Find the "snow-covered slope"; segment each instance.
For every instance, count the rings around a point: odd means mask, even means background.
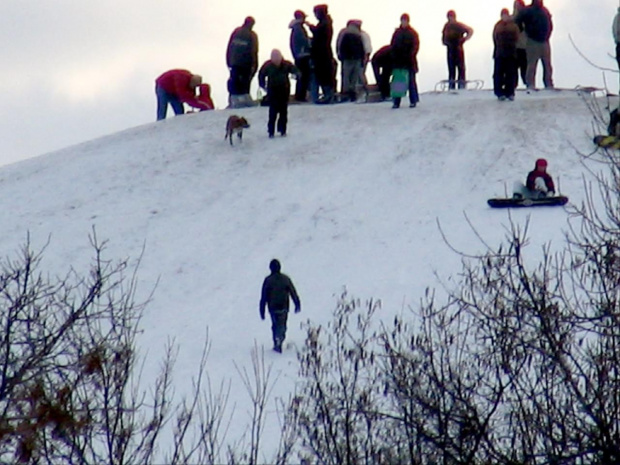
[[[191,114],[140,127],[0,169],[0,253],[11,256],[24,242],[28,232],[35,250],[52,238],[43,262],[52,270],[61,274],[70,266],[83,269],[93,255],[87,238],[94,225],[100,239],[109,239],[108,258],[138,257],[145,248],[139,274],[141,295],[145,297],[160,280],[143,321],[142,352],[148,354],[147,372],[156,369],[167,338],[175,338],[180,350],[176,373],[180,392],[196,370],[207,326],[212,346],[208,362],[210,379],[239,378],[233,365],[248,366],[253,345],[266,348],[265,358],[281,376],[273,396],[286,396],[293,388],[296,372],[294,347],[302,344],[301,320],[327,321],[343,288],[355,297],[382,299],[382,314],[387,318],[417,304],[425,288],[457,274],[461,258],[448,247],[439,231],[439,224],[453,247],[473,254],[484,249],[469,222],[488,243],[495,244],[505,235],[508,212],[487,208],[486,199],[510,191],[514,180],[523,180],[536,158],[545,157],[560,190],[578,204],[584,198],[583,177],[588,174],[577,152],[591,153],[592,118],[582,99],[574,92],[519,93],[515,102],[499,102],[487,90],[459,94],[423,94],[419,108],[392,110],[389,103],[361,105],[290,106],[288,138],[266,138],[267,108],[235,110],[248,118],[253,126],[245,132],[243,143],[231,147],[224,140],[224,125],[232,110]],[[289,318],[289,347],[282,356],[271,352],[270,324],[258,318],[259,289],[272,257],[280,258],[284,271],[294,279],[302,301],[302,313]],[[568,214],[563,207],[512,211],[512,219],[520,224],[530,219],[531,253],[537,254],[545,241],[561,247]],[[240,382],[234,382],[231,397],[243,419],[245,392]]]

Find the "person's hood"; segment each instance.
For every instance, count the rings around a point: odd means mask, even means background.
[[[328,7],[326,4],[322,4],[314,7],[314,11],[317,18],[317,19],[322,20],[327,18],[328,16]]]
[[[296,26],[295,25],[299,24],[303,24],[303,20],[299,19],[293,19],[289,24],[289,28],[291,28],[291,29]]]

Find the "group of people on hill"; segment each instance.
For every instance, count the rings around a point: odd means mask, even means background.
[[[550,39],[553,28],[553,24],[550,13],[543,5],[543,0],[532,0],[531,4],[526,7],[523,0],[515,0],[512,14],[505,8],[501,10],[500,19],[496,24],[493,31],[494,51],[494,94],[501,100],[514,100],[514,93],[520,75],[523,82],[529,90],[535,88],[537,64],[541,60],[543,72],[543,83],[546,88],[553,88]]]
[[[420,100],[415,77],[418,72],[417,56],[420,45],[418,33],[410,24],[409,14],[403,14],[390,42],[371,55],[373,51],[370,36],[362,28],[362,20],[351,19],[337,35],[335,57],[332,48],[334,32],[333,23],[327,4],[318,4],[312,9],[316,20],[313,24],[302,10],[295,11],[290,25],[290,46],[293,62],[286,61],[279,49],[274,49],[269,60],[259,68],[258,57],[258,36],[254,31],[255,19],[250,16],[232,32],[226,50],[226,61],[230,74],[227,84],[231,108],[253,105],[249,87],[257,72],[264,70],[264,74],[259,73],[259,85],[267,90],[267,99],[270,103],[270,123],[267,128],[270,136],[274,133],[271,115],[280,115],[279,132],[286,133],[286,107],[283,95],[291,89],[289,74],[297,78],[293,99],[299,102],[308,102],[308,95],[313,103],[332,103],[336,100],[355,101],[362,91],[368,96],[366,69],[370,62],[382,100],[393,98],[393,108],[398,108],[402,99],[408,92],[410,107],[415,107]],[[553,28],[551,16],[541,0],[532,0],[527,7],[523,0],[514,0],[512,14],[507,8],[501,9],[500,18],[493,30],[494,56],[493,89],[499,100],[513,100],[519,77],[528,88],[535,88],[537,63],[542,61],[543,81],[545,88],[553,88],[551,54],[549,41]],[[202,83],[201,77],[186,70],[171,70],[156,79],[157,119],[164,119],[168,103],[177,115],[183,112],[183,103],[203,111],[213,108],[208,85]],[[442,41],[447,51],[448,89],[465,88],[467,84],[464,45],[473,35],[473,28],[458,21],[455,10],[449,10],[442,32]],[[338,58],[340,62],[340,93],[336,94]],[[614,24],[614,33],[618,38],[620,29]]]

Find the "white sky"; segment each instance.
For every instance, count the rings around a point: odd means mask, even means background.
[[[226,85],[225,48],[231,32],[248,14],[255,17],[260,46],[260,61],[266,60],[272,48],[280,48],[290,59],[288,24],[295,9],[303,9],[313,21],[312,7],[319,2],[274,0],[253,1],[237,0],[233,9],[228,3],[209,0],[147,0],[82,2],[75,0],[5,0],[0,5],[0,58],[3,68],[0,78],[0,97],[3,109],[0,115],[0,135],[3,147],[0,164],[13,162],[107,134],[153,121],[155,114],[154,79],[169,68],[182,67],[201,74],[212,86],[216,107],[226,106]],[[512,7],[512,0],[455,0],[367,2],[341,0],[329,3],[336,33],[351,18],[361,19],[372,40],[375,50],[388,43],[401,13],[408,12],[421,40],[418,81],[421,91],[432,90],[436,82],[446,78],[445,49],[439,40],[447,9],[455,9],[459,20],[474,28],[474,37],[465,47],[469,79],[484,79],[486,88],[491,85],[492,63],[491,31],[502,7]],[[552,46],[555,86],[604,85],[603,74],[580,58],[568,40],[569,33],[584,53],[597,64],[614,69],[616,63],[609,55],[615,53],[610,24],[618,6],[617,0],[546,0],[545,4],[552,13],[555,25]],[[617,74],[605,73],[610,90],[617,92]]]

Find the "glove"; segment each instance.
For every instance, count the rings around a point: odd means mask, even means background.
[[[265,320],[265,310],[261,308],[259,311],[260,313],[261,320]]]
[[[295,309],[295,313],[299,313],[301,310],[300,306],[296,306]]]

